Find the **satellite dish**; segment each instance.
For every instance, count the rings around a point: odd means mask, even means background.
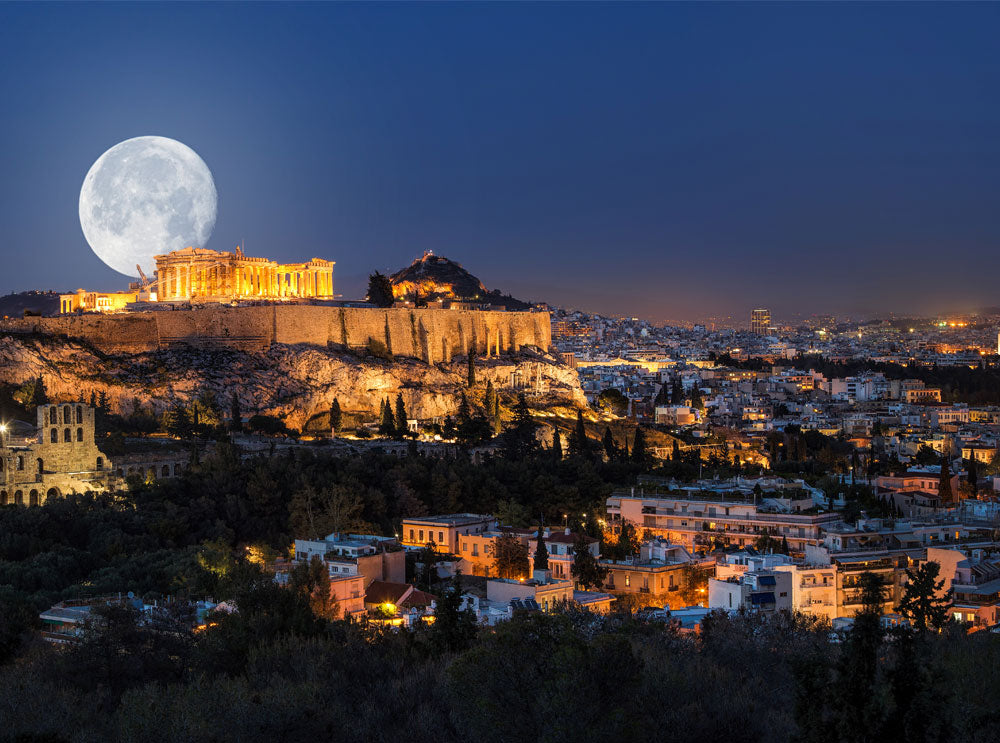
[[[127,594],[127,598],[132,599],[136,596],[135,595],[133,591],[129,591]]]

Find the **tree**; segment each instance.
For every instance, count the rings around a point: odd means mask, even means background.
[[[666,406],[670,404],[670,393],[668,389],[668,385],[664,382],[660,387],[653,401],[654,408]]]
[[[672,444],[671,461],[676,462],[681,462],[681,452],[678,440],[673,438]]]
[[[439,596],[434,614],[434,622],[431,628],[431,635],[436,644],[442,649],[454,652],[462,651],[471,644],[477,633],[476,617],[469,608],[462,609],[463,599],[460,580],[461,571],[457,571],[453,577],[448,588]]]
[[[563,450],[559,428],[554,428],[553,431],[552,456],[558,461],[563,460]]]
[[[901,600],[896,610],[905,616],[909,617],[915,629],[921,631],[931,628],[941,629],[948,620],[948,608],[951,603],[951,589],[942,596],[937,596],[946,583],[944,579],[936,581],[941,567],[938,562],[930,561],[920,565],[915,569],[906,569],[907,580]]]
[[[503,433],[506,456],[513,459],[521,459],[531,456],[537,448],[536,432],[538,425],[534,421],[523,394],[519,394],[517,403],[514,409],[514,417],[513,424]]]
[[[917,464],[924,465],[930,465],[937,464],[941,458],[935,450],[929,446],[925,445],[920,445],[914,458]]]
[[[501,535],[494,539],[489,548],[490,553],[493,558],[493,567],[497,577],[516,580],[526,577],[529,572],[529,563],[527,546],[509,531],[504,531]]]
[[[438,560],[435,541],[431,540],[421,549],[418,559],[422,566],[418,582],[419,587],[424,590],[430,591],[437,580],[437,575],[436,564]]]
[[[950,503],[953,499],[953,495],[951,483],[951,475],[950,470],[949,457],[946,455],[941,458],[940,474],[938,492],[940,499],[942,503]]]
[[[498,397],[492,382],[492,380],[488,380],[484,398],[484,409],[493,426],[494,435],[500,434],[500,422],[498,412]]]
[[[571,569],[571,573],[576,583],[585,589],[602,587],[608,570],[603,567],[589,549],[589,544],[585,535],[581,532],[574,543],[574,559]]]
[[[398,438],[404,438],[408,433],[408,418],[403,399],[402,394],[398,392],[395,405],[395,421],[396,429],[395,433]]]
[[[628,399],[621,391],[616,388],[608,388],[599,393],[597,400],[597,404],[599,408],[617,416],[625,415],[628,408]]]
[[[239,398],[235,391],[231,395],[230,416],[230,427],[233,432],[241,432],[243,427],[242,419],[242,415]]]
[[[637,426],[633,442],[631,454],[631,459],[634,464],[644,467],[649,463],[649,456],[646,444],[644,431],[641,426]]]
[[[377,271],[369,276],[369,281],[367,295],[367,300],[377,307],[388,308],[393,306],[394,300],[392,285],[389,278]]]
[[[548,570],[548,554],[547,547],[544,540],[544,534],[541,520],[540,519],[536,539],[536,548],[533,560],[533,566],[535,570]]]
[[[973,451],[973,455],[968,461],[966,481],[970,488],[973,498],[978,498],[978,463]]]
[[[470,351],[467,358],[467,383],[469,388],[476,386],[476,374],[474,354]]]
[[[387,397],[382,401],[380,417],[379,433],[384,436],[394,436],[398,430],[394,418],[391,404]]]
[[[335,619],[338,607],[332,599],[329,570],[325,562],[317,555],[313,555],[309,562],[299,562],[289,573],[289,588],[304,597],[315,615],[319,618],[326,619]]]
[[[619,456],[619,451],[617,447],[612,433],[610,427],[606,427],[602,443],[608,462],[616,461]]]
[[[692,387],[691,398],[691,406],[697,410],[704,410],[704,403],[702,397],[701,390],[697,383]]]
[[[624,520],[621,527],[618,535],[617,552],[620,557],[626,559],[630,558],[639,553],[641,545],[639,536],[634,526],[631,521]]]
[[[571,456],[589,457],[590,448],[582,415],[582,411],[578,411],[576,425],[569,437],[569,452]]]
[[[338,398],[335,397],[331,404],[330,411],[330,424],[333,434],[336,435],[341,432],[343,423],[341,410]]]

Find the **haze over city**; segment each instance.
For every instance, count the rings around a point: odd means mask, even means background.
[[[0,7],[0,85],[7,113],[0,119],[4,174],[0,189],[2,293],[30,289],[120,289],[128,279],[103,265],[84,240],[76,209],[82,178],[100,153],[130,136],[159,135],[178,139],[197,151],[212,170],[219,193],[218,221],[207,247],[229,251],[236,245],[281,260],[314,255],[337,261],[337,294],[360,298],[372,267],[394,271],[429,249],[459,261],[489,285],[525,299],[664,322],[745,313],[753,306],[769,306],[774,313],[938,313],[995,304],[1000,215],[995,198],[1000,184],[1000,60],[995,53],[996,4],[591,4],[283,5],[120,5],[6,4]]]

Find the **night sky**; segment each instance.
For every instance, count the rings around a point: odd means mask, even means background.
[[[565,306],[665,320],[747,313],[751,306],[770,306],[776,315],[886,311],[931,313],[1000,303],[1000,4],[471,4],[265,5],[0,4],[0,293],[30,288],[123,288],[128,279],[103,266],[84,241],[77,212],[80,185],[93,160],[118,141],[150,133],[175,138],[196,149],[212,170],[219,193],[219,218],[208,248],[231,249],[245,239],[247,253],[291,261],[317,256],[336,260],[337,292],[359,297],[370,270],[397,270],[428,249],[459,261],[491,287]]]

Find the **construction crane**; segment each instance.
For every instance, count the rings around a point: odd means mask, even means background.
[[[136,266],[138,273],[140,277],[141,283],[142,288],[147,288],[150,286],[151,282],[142,270],[141,265],[137,264]]]

